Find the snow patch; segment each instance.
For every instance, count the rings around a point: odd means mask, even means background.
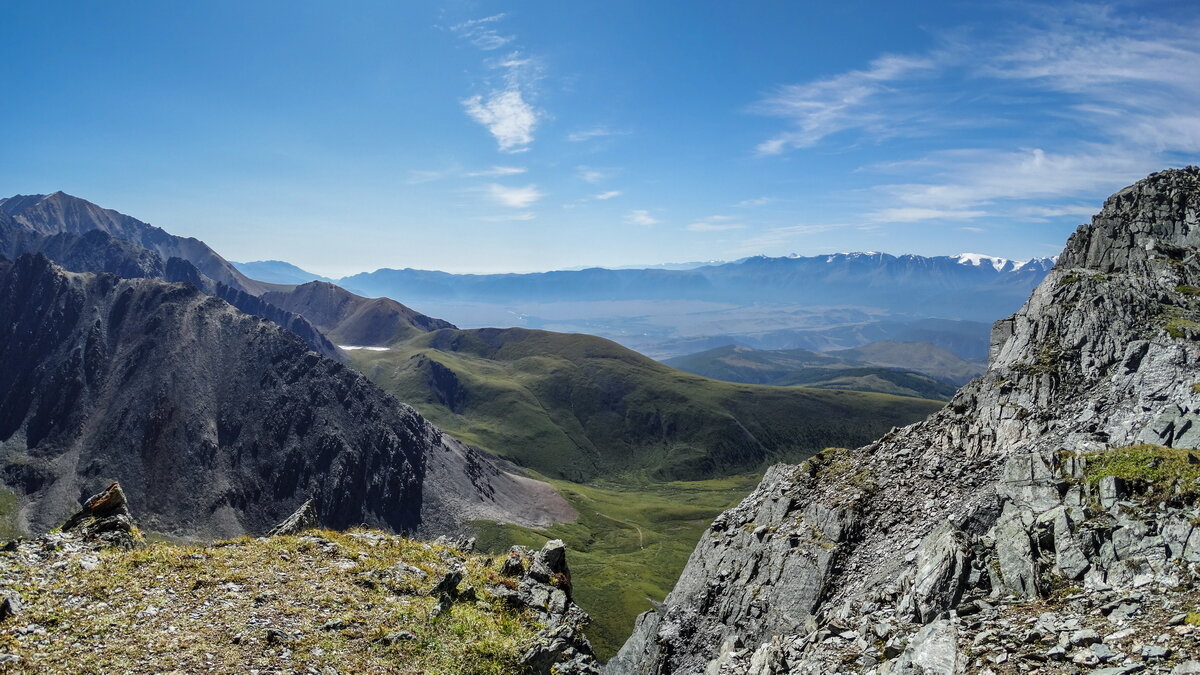
[[[1011,264],[1012,268],[1017,268],[1025,264],[1026,261],[1015,261],[1004,258],[975,253],[963,253],[951,257],[961,264],[970,266],[979,267],[986,265],[990,266],[997,271],[1002,271]]]
[[[343,350],[356,350],[379,351],[387,351],[391,349],[390,347],[370,346],[342,345],[336,345]]]

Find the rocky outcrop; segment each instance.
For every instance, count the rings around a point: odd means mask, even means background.
[[[115,546],[123,548],[132,548],[140,539],[123,490],[118,482],[113,482],[107,488],[86,500],[79,511],[70,517],[61,527],[61,531],[75,533],[85,541],[95,542],[105,546]]]
[[[308,499],[297,510],[281,522],[273,527],[267,532],[265,536],[285,536],[296,535],[302,532],[319,527],[319,518],[312,499]]]
[[[500,583],[488,588],[489,595],[506,599],[513,606],[530,610],[545,627],[522,657],[522,665],[537,675],[601,675],[599,665],[583,632],[590,620],[586,613],[572,601],[570,574],[566,559],[566,548],[562,540],[550,540],[537,552],[515,545],[499,570],[503,578]]]
[[[314,354],[301,339],[272,323],[245,314],[187,284],[65,272],[40,255],[26,255],[12,263],[0,261],[0,477],[20,496],[20,523],[30,531],[46,530],[74,511],[79,497],[119,479],[148,529],[186,536],[227,536],[266,530],[311,497],[327,528],[365,524],[395,531],[456,532],[471,520],[488,519],[543,525],[572,517],[574,513],[549,485],[502,471],[480,453],[449,438],[422,417],[340,363]]]
[[[1200,599],[1200,511],[1195,453],[1200,400],[1200,168],[1160,172],[1108,198],[1101,213],[1071,236],[1058,263],[1018,313],[995,324],[988,371],[959,391],[944,410],[857,450],[828,450],[802,465],[773,467],[753,494],[712,523],[662,609],[642,614],[632,637],[608,667],[608,673],[940,673],[1077,672],[1098,667],[1112,673],[1185,670],[1200,648],[1193,612]]]

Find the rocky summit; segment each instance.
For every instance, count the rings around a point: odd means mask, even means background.
[[[470,542],[443,537],[428,543],[363,528],[341,533],[314,528],[311,501],[276,528],[277,535],[220,541],[204,546],[146,542],[136,527],[122,488],[115,483],[93,497],[57,531],[0,545],[0,672],[40,673],[159,672],[184,673],[212,672],[311,673],[429,673],[561,675],[600,675],[599,666],[583,633],[589,617],[570,599],[571,583],[563,543],[554,539],[537,551],[517,547],[503,560],[471,553]]]
[[[1200,673],[1200,456],[1200,315],[1200,168],[1158,172],[1110,197],[1099,214],[1072,235],[1056,266],[1017,313],[994,324],[987,373],[963,387],[943,410],[859,449],[830,449],[799,466],[774,466],[751,496],[714,520],[662,608],[641,615],[634,633],[608,668],[609,673],[779,674],[786,673]]]

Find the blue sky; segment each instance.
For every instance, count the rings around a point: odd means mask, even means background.
[[[1074,226],[1087,221],[1108,194],[1156,169],[1200,162],[1200,4],[1193,2],[1046,3],[746,2],[251,2],[41,2],[3,8],[0,194],[62,190],[207,242],[231,260],[282,259],[334,276],[389,266],[491,272],[865,250],[934,255],[971,251],[1018,258],[1056,254]]]

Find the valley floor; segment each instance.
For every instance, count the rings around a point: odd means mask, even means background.
[[[481,530],[477,549],[500,553],[514,543],[537,548],[550,539],[562,539],[568,547],[576,602],[593,618],[586,633],[601,661],[614,655],[630,633],[637,615],[652,608],[651,601],[660,602],[670,592],[699,539],[715,517],[750,493],[762,477],[756,473],[727,478],[667,483],[599,481],[589,484],[550,480],[581,515],[576,521],[537,530],[492,523],[476,523]]]

